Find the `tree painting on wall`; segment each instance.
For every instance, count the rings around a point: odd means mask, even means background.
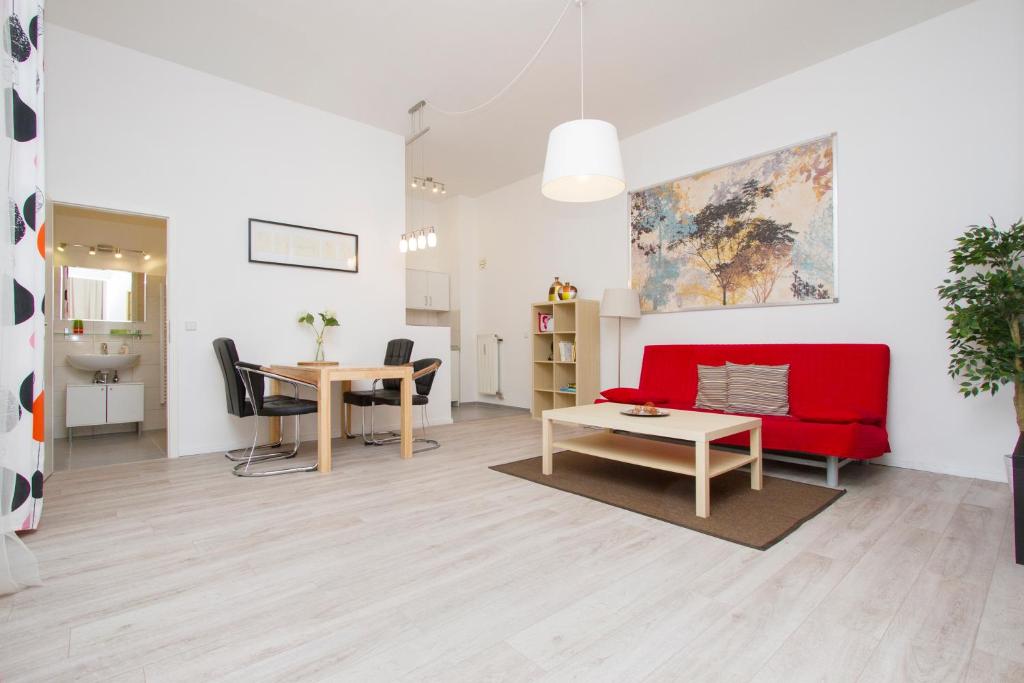
[[[722,307],[835,302],[835,220],[833,190],[835,134],[629,193],[632,285],[639,291],[643,312],[665,312]]]

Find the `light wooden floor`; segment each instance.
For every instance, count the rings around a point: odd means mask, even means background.
[[[243,480],[230,476],[228,463],[219,455],[58,472],[49,481],[42,528],[27,539],[42,564],[46,585],[0,600],[0,677],[5,681],[318,680],[367,681],[752,681],[1024,681],[1024,569],[1012,564],[1007,486],[879,466],[849,466],[842,472],[849,494],[770,551],[759,552],[487,470],[487,466],[539,453],[539,425],[526,417],[509,417],[434,428],[444,447],[402,462],[393,449],[339,445],[335,473]]]

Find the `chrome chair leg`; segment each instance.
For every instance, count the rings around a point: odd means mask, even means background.
[[[370,433],[368,438],[365,427],[365,421],[363,421],[363,437],[364,445],[371,446],[380,446],[390,445],[401,442],[401,434],[393,431],[388,432],[389,436],[380,439],[374,430],[374,407],[371,405]],[[426,405],[421,406],[422,414],[422,437],[414,437],[412,442],[428,444],[427,446],[419,449],[414,448],[413,453],[419,453],[440,448],[440,443],[436,440],[427,438],[426,426],[427,428]]]
[[[276,441],[254,446],[248,446],[229,450],[224,452],[224,456],[228,459],[235,462],[239,462],[247,460],[250,456],[247,454],[255,448],[257,450],[269,448],[273,449],[282,447],[282,439]],[[254,459],[265,460],[287,455],[287,451],[279,451],[277,452],[259,453],[254,456]],[[259,418],[257,418],[254,430],[254,437],[258,437]]]
[[[263,457],[255,454],[257,436],[255,434],[249,458],[245,461],[239,463],[231,470],[234,475],[242,477],[258,477],[297,472],[308,472],[317,470],[317,464],[270,470],[249,470],[251,464],[276,459],[289,459],[296,456],[301,445],[299,416],[295,416],[295,439],[292,450],[273,457]]]
[[[248,461],[249,457],[248,452],[253,448],[248,446],[242,448],[225,451],[224,454],[225,458],[234,462]],[[274,451],[265,453],[259,453],[254,456],[253,460],[262,460],[278,458],[287,455],[288,451]],[[280,440],[274,443],[261,444],[255,446],[255,450],[279,448],[282,444]]]

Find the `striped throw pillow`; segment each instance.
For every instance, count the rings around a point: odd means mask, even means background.
[[[770,415],[785,415],[789,414],[788,383],[789,365],[768,366],[764,365],[744,365],[727,363],[728,401],[727,411],[731,412]]]
[[[710,410],[726,410],[728,404],[727,391],[727,372],[725,366],[708,366],[697,364],[698,380],[698,389],[695,407]]]

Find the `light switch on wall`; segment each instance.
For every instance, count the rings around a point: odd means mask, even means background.
[[[185,331],[196,331],[198,327],[196,321],[185,321]]]

